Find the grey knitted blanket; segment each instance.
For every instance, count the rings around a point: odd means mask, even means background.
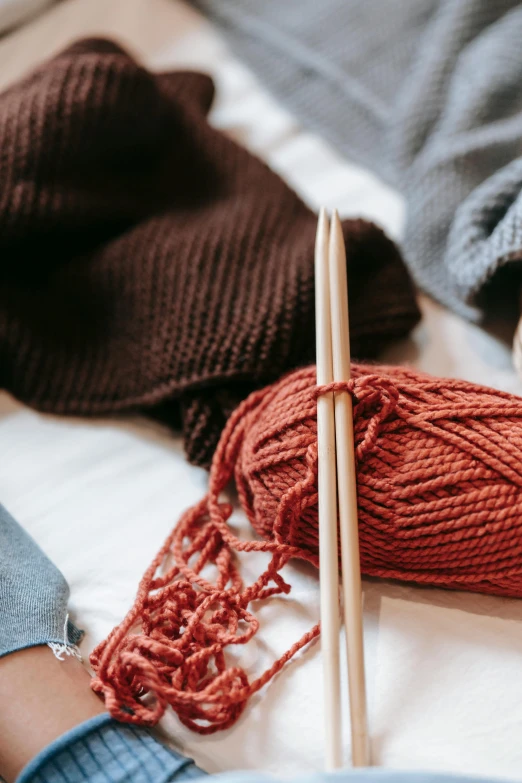
[[[488,283],[501,266],[522,258],[522,6],[513,0],[194,0],[195,4],[221,26],[233,49],[255,69],[277,96],[285,102],[304,123],[320,132],[347,157],[370,168],[405,195],[408,207],[403,250],[416,283],[445,304],[471,318],[479,318],[486,307]]]

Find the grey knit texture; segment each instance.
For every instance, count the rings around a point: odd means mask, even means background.
[[[34,541],[0,504],[0,657],[25,648],[48,644],[73,648],[83,635],[68,619],[67,608],[69,588],[65,578]]]
[[[232,47],[306,125],[320,132],[347,157],[369,168],[403,193],[407,202],[407,222],[403,251],[417,285],[466,317],[479,319],[486,305],[484,287],[502,265],[522,257],[522,5],[514,0],[289,0],[194,0],[195,4],[221,26]]]
[[[53,742],[31,761],[21,773],[16,783],[174,783],[180,781],[195,780],[204,781],[206,774],[194,764],[192,760],[164,746],[146,729],[118,723],[107,714],[101,714],[79,725]]]

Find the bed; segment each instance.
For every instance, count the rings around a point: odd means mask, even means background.
[[[85,657],[122,617],[133,600],[138,580],[182,511],[204,494],[207,473],[186,463],[179,437],[144,419],[81,420],[40,415],[21,406],[6,394],[0,394],[0,499],[62,569],[71,587],[71,615],[87,632],[81,648]],[[522,657],[522,602],[449,591],[416,588],[388,582],[364,580],[364,612],[368,694],[373,763],[384,767],[450,771],[522,779]],[[4,86],[73,39],[92,34],[116,37],[153,69],[188,67],[210,72],[218,84],[212,122],[256,153],[282,174],[311,206],[337,207],[343,216],[363,216],[373,219],[399,240],[405,209],[399,196],[365,171],[341,158],[319,138],[303,130],[265,91],[250,72],[232,56],[215,30],[193,9],[177,0],[66,0],[0,41],[0,86]],[[252,701],[235,728],[203,738],[182,727],[173,713],[162,721],[161,732],[209,772],[243,768],[260,769],[286,776],[323,767],[321,644],[314,644],[301,654]],[[459,377],[522,394],[507,345],[421,296],[423,319],[409,340],[393,347],[383,360],[410,364],[434,374]],[[252,674],[261,670],[318,620],[318,580],[313,569],[298,563],[285,569],[293,588],[289,597],[270,601],[261,611],[260,639],[245,649],[241,662]],[[245,560],[245,578],[259,574],[261,554]],[[238,510],[233,523],[247,536],[247,523]],[[349,757],[349,729],[345,729],[346,761]]]

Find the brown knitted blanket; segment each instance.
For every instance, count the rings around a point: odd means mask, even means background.
[[[144,69],[114,42],[87,39],[72,46],[0,95],[0,386],[31,407],[52,413],[94,415],[144,409],[183,429],[187,455],[195,464],[208,464],[228,413],[254,387],[265,383],[314,357],[313,253],[316,218],[278,176],[265,165],[208,124],[206,116],[214,94],[211,78],[195,73],[153,74]],[[344,222],[349,267],[351,330],[354,357],[371,358],[391,341],[407,334],[419,318],[412,287],[397,249],[376,226],[359,219]]]

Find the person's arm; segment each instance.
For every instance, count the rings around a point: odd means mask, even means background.
[[[79,661],[71,656],[60,662],[47,646],[35,646],[0,658],[0,773],[8,783],[12,783],[29,761],[56,739],[81,723],[105,711],[103,703],[89,688],[89,675]]]
[[[69,620],[67,608],[69,588],[63,575],[8,512],[0,505],[0,775],[9,783],[65,783],[136,783],[168,783],[200,777],[204,774],[192,761],[163,745],[146,729],[116,722],[105,710],[103,703],[90,688],[88,674],[78,659],[79,653],[76,645],[82,634]]]

